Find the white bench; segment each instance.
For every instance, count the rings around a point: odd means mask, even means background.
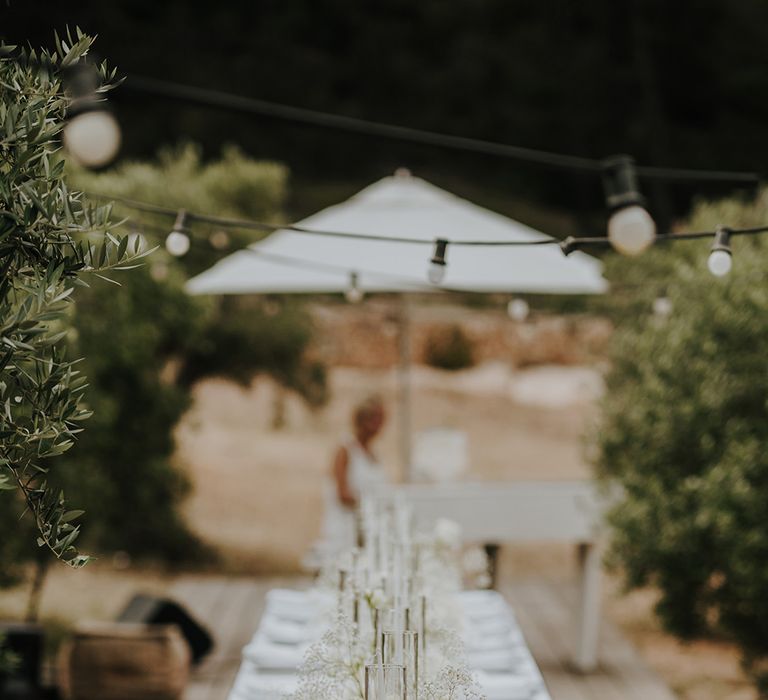
[[[601,592],[601,541],[603,505],[595,484],[589,481],[555,482],[458,482],[447,484],[406,484],[393,487],[392,491],[412,504],[417,524],[425,527],[439,518],[450,518],[462,526],[463,537],[466,542],[497,543],[517,541],[545,541],[570,542],[577,546],[580,582],[580,606],[577,612],[574,662],[580,671],[587,672],[596,668]]]

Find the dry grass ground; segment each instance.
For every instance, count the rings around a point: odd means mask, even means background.
[[[336,368],[331,374],[333,400],[322,411],[311,413],[296,397],[281,394],[269,380],[259,379],[247,390],[222,381],[208,381],[196,387],[194,408],[179,427],[178,461],[190,474],[196,488],[185,509],[195,530],[223,553],[223,569],[233,573],[251,574],[296,572],[302,555],[316,534],[321,516],[321,489],[334,443],[346,429],[353,403],[375,390],[393,406],[397,380],[394,371]],[[455,375],[419,367],[414,371],[414,423],[417,430],[438,425],[459,427],[468,433],[473,479],[569,479],[590,477],[581,436],[594,416],[595,374],[579,368],[547,368],[513,372],[500,364],[487,364]],[[701,643],[685,646],[661,633],[650,613],[654,596],[644,591],[623,598],[612,581],[606,592],[606,611],[618,622],[648,660],[684,700],[750,700],[755,697],[740,672],[734,651],[723,644]],[[116,570],[108,559],[81,573],[55,569],[43,600],[43,615],[65,621],[85,617],[110,618],[136,589],[163,591],[179,577],[155,571]],[[563,546],[519,546],[506,548],[501,565],[504,577],[544,574],[560,578],[572,575],[573,553]],[[377,447],[381,458],[396,477],[397,436],[395,424],[390,424]],[[21,591],[0,593],[0,615],[17,615],[23,607]],[[278,431],[272,427],[276,407],[282,405],[286,424]]]

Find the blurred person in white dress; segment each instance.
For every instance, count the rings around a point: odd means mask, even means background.
[[[377,488],[389,482],[386,472],[379,463],[372,449],[372,444],[381,431],[386,420],[386,414],[382,400],[377,396],[370,396],[354,408],[352,415],[352,433],[341,441],[334,455],[330,477],[325,485],[324,502],[324,516],[321,539],[305,562],[309,568],[317,568],[325,560],[356,545],[356,510],[364,497],[375,494]]]

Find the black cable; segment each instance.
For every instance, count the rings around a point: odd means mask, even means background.
[[[529,241],[513,240],[485,240],[459,239],[453,240],[438,236],[431,238],[412,238],[314,229],[294,224],[277,224],[186,212],[187,221],[209,223],[224,227],[248,229],[272,232],[279,230],[288,230],[304,234],[362,240],[427,245],[434,245],[437,240],[445,240],[450,246],[515,247],[546,245],[558,245],[567,253],[581,248],[611,245],[608,237],[568,237],[562,241],[549,237]],[[135,210],[176,218],[179,210],[143,202],[118,196],[110,196],[94,193],[84,193],[88,196],[98,199],[115,201]],[[653,242],[661,242],[709,238],[715,235],[715,231],[698,231],[694,232],[677,232],[657,234]],[[768,225],[742,228],[728,228],[731,235],[753,235],[768,232]]]
[[[132,75],[122,85],[123,89],[215,107],[220,107],[253,114],[351,132],[524,161],[546,167],[597,173],[604,171],[603,160],[552,152],[467,137],[436,132],[303,108],[148,77]],[[639,176],[650,179],[689,182],[727,182],[753,184],[759,182],[759,175],[751,172],[735,172],[637,165],[635,170]]]
[[[295,224],[281,224],[216,216],[186,211],[186,217],[189,222],[209,223],[224,227],[246,229],[273,232],[277,230],[288,230],[299,233],[329,237],[336,237],[362,240],[430,245],[435,243],[436,238],[415,238],[314,229]],[[84,193],[89,197],[121,203],[125,206],[140,211],[176,218],[178,210],[117,196],[110,196],[93,193]],[[449,240],[450,245],[467,246],[522,246],[560,244],[559,240],[549,237],[531,241],[509,240],[480,241],[476,240]]]

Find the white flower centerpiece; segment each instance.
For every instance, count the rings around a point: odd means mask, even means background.
[[[438,520],[432,532],[415,534],[409,509],[401,502],[365,502],[362,509],[360,547],[348,552],[325,569],[318,582],[328,595],[336,595],[337,607],[325,620],[327,631],[307,651],[300,673],[299,687],[292,700],[384,700],[379,698],[365,698],[365,665],[393,661],[388,655],[400,655],[395,661],[407,667],[407,697],[428,700],[477,700],[484,698],[465,663],[465,654],[459,634],[463,618],[457,600],[462,578],[460,562],[461,530],[457,523],[444,519]],[[407,653],[400,641],[391,648],[383,646],[383,632],[390,632],[389,638],[418,640]]]

